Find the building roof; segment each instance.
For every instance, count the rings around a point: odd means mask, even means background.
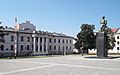
[[[120,29],[118,28],[113,28],[111,29],[113,33],[115,33]]]

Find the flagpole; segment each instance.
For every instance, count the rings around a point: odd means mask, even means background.
[[[17,27],[16,29],[17,21],[17,17],[15,17],[15,47],[14,45],[15,49],[14,47],[15,51],[14,49],[15,58],[16,60],[17,48]]]

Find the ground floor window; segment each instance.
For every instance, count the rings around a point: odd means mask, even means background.
[[[56,46],[54,46],[54,50],[56,50]]]
[[[1,45],[0,48],[1,51],[4,51],[4,45]]]
[[[49,48],[50,51],[52,49],[50,45]]]
[[[14,50],[14,45],[11,45],[11,46],[10,50]]]
[[[29,45],[27,45],[27,50],[31,50],[29,48]]]
[[[22,44],[20,50],[23,50],[23,46]]]

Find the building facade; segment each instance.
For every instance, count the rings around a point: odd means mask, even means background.
[[[0,56],[8,55],[6,56],[8,56],[13,52],[18,53],[16,54],[21,56],[24,55],[36,55],[53,54],[68,54],[73,53],[73,49],[74,45],[73,44],[73,40],[74,38],[70,36],[64,35],[66,34],[58,33],[47,32],[41,31],[36,31],[36,27],[28,21],[25,22],[27,23],[22,23],[20,24],[16,23],[15,28],[7,27],[3,28],[5,29],[0,29],[4,31],[4,33],[8,33],[9,34],[4,36],[5,42],[1,42],[0,45]]]

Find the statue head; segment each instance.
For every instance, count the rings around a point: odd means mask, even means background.
[[[105,19],[105,16],[103,16],[102,19]]]

